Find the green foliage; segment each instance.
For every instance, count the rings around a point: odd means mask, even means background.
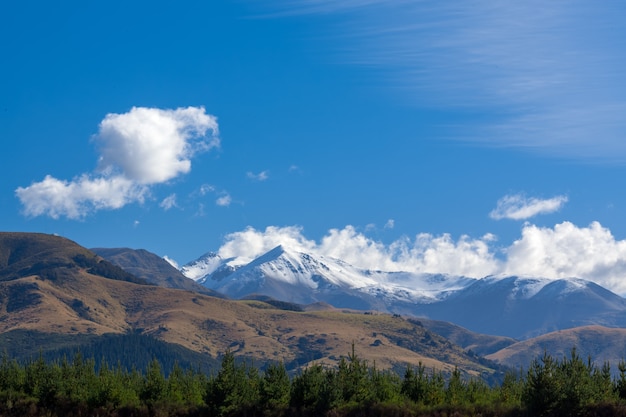
[[[238,410],[252,408],[258,404],[259,400],[259,388],[260,382],[257,368],[250,367],[245,363],[237,364],[234,356],[231,352],[227,352],[222,359],[222,365],[216,377],[209,382],[205,400],[211,409],[219,415],[228,415],[232,414]]]
[[[15,416],[21,415],[182,416],[208,415],[228,417],[247,416],[281,417],[292,416],[403,416],[430,415],[551,416],[626,415],[626,361],[619,364],[620,375],[612,381],[609,363],[597,368],[590,360],[582,360],[574,348],[569,357],[558,360],[547,354],[533,362],[525,374],[508,373],[500,386],[490,386],[480,379],[468,378],[456,368],[446,381],[441,372],[429,371],[422,365],[406,368],[403,378],[392,372],[379,370],[357,356],[354,349],[333,368],[313,363],[291,379],[282,363],[269,365],[263,372],[244,362],[239,362],[231,352],[224,354],[218,373],[209,375],[175,364],[167,376],[160,362],[155,357],[143,373],[133,369],[129,371],[119,365],[112,367],[103,359],[98,366],[94,359],[77,354],[71,359],[48,361],[41,355],[36,359],[21,363],[5,354],[0,361],[0,415]]]
[[[590,406],[597,404],[615,402],[615,391],[619,392],[623,380],[623,376],[613,384],[611,380],[610,366],[605,363],[601,368],[597,368],[589,358],[585,362],[579,355],[574,347],[569,358],[564,358],[560,361],[556,360],[545,352],[541,360],[534,360],[528,372],[521,400],[528,410],[535,415],[565,415],[570,416],[585,415]]]
[[[285,364],[282,363],[278,364],[270,364],[265,371],[261,380],[260,391],[260,404],[267,410],[272,410],[285,408],[289,404],[290,396],[290,380],[284,365]]]

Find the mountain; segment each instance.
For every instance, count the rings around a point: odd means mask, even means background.
[[[556,358],[570,357],[572,347],[576,347],[578,354],[585,359],[590,356],[600,367],[606,360],[610,363],[612,370],[616,372],[618,363],[626,358],[626,329],[620,328],[610,328],[594,325],[556,331],[510,345],[486,357],[490,359],[514,368],[527,368],[533,359],[542,357],[545,352]]]
[[[399,368],[420,363],[450,373],[456,365],[466,374],[492,379],[501,375],[501,369],[489,362],[466,352],[446,339],[427,330],[416,320],[390,315],[336,310],[298,311],[293,304],[273,302],[269,299],[233,301],[182,290],[148,285],[73,242],[56,236],[33,234],[1,234],[0,239],[0,276],[7,278],[0,281],[0,348],[9,351],[11,346],[22,345],[46,355],[52,350],[62,352],[90,345],[89,352],[108,346],[132,342],[132,346],[147,346],[145,339],[137,341],[112,336],[140,336],[179,346],[189,351],[214,359],[228,350],[261,366],[271,361],[283,361],[292,370],[312,362],[337,364],[341,357],[349,354],[354,342],[358,355],[381,368]],[[158,348],[168,350],[164,343]]]
[[[283,301],[304,304],[324,302],[339,308],[349,308],[409,315],[453,323],[476,333],[503,336],[516,339],[525,339],[556,330],[594,324],[612,327],[626,326],[626,300],[592,282],[580,279],[553,279],[509,276],[494,276],[478,279],[438,274],[422,274],[363,270],[337,259],[295,251],[283,246],[279,246],[246,264],[236,259],[225,260],[213,253],[183,268],[183,272],[205,286],[234,298],[241,298],[251,294],[265,295]]]
[[[420,314],[439,320],[448,321],[476,332],[511,337],[517,339],[525,339],[558,330],[596,324],[611,327],[626,327],[626,300],[592,282],[580,279],[558,279],[558,280],[509,276],[510,277],[489,277],[479,280],[436,303],[420,306],[418,310]]]
[[[112,264],[85,248],[68,239],[53,235],[33,233],[0,232],[0,281],[9,281],[36,275],[51,280],[61,279],[66,276],[70,276],[82,271],[112,279],[142,284],[146,284],[146,281],[135,276]]]
[[[91,251],[131,274],[148,282],[162,287],[180,289],[191,291],[214,296],[222,296],[222,295],[203,286],[188,278],[163,258],[157,255],[142,249],[137,250],[126,248],[92,248]]]
[[[281,245],[260,256],[248,264],[242,265],[235,259],[222,260],[218,255],[210,253],[180,269],[186,276],[193,278],[203,285],[233,298],[239,298],[252,294],[262,294],[280,300],[302,304],[325,302],[340,308],[352,308],[365,310],[390,311],[411,310],[410,306],[417,302],[428,303],[444,298],[453,291],[475,280],[463,277],[454,277],[438,274],[417,274],[363,270],[337,259],[295,251]]]
[[[452,323],[443,321],[420,318],[419,320],[426,329],[442,336],[459,346],[480,356],[486,356],[502,350],[518,342],[518,341],[510,337],[489,335],[480,333],[473,332],[467,329]]]

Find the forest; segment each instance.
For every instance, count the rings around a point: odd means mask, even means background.
[[[508,373],[501,384],[490,386],[478,378],[465,379],[457,369],[446,379],[441,372],[421,366],[407,367],[403,374],[379,369],[358,357],[354,349],[333,368],[314,363],[291,377],[282,363],[272,363],[262,370],[244,361],[238,361],[230,351],[223,355],[220,366],[210,374],[175,364],[166,373],[156,358],[142,371],[85,358],[79,353],[70,359],[47,361],[41,356],[36,359],[19,361],[5,354],[0,363],[0,416],[155,416],[286,417],[297,416],[362,417],[395,416],[402,417],[437,416],[626,416],[626,362],[619,362],[617,376],[612,376],[610,365],[596,366],[590,358],[582,359],[574,348],[568,357],[555,358],[547,354],[534,360],[527,370]]]

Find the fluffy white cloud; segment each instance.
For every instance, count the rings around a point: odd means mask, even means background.
[[[587,227],[579,227],[569,222],[564,222],[551,228],[541,228],[534,225],[527,225],[523,228],[521,238],[513,243],[506,251],[507,257],[505,273],[550,277],[551,278],[578,277],[591,280],[621,294],[626,292],[626,240],[617,241],[609,230],[603,227],[597,222],[593,222]]]
[[[259,231],[251,227],[239,232],[235,232],[230,234],[225,237],[225,243],[219,248],[218,254],[224,258],[240,258],[241,263],[246,263],[280,245],[284,245],[290,248],[304,252],[315,251],[316,243],[307,239],[303,236],[301,228],[294,226],[285,227],[269,226],[263,231]]]
[[[165,182],[190,171],[191,158],[199,152],[219,146],[218,127],[215,117],[206,113],[203,107],[191,107],[169,110],[135,107],[125,114],[108,114],[100,124],[99,132],[94,138],[100,152],[99,172],[93,175],[83,174],[70,181],[60,180],[48,175],[43,181],[34,183],[27,187],[16,188],[16,194],[24,207],[24,214],[31,216],[47,215],[55,219],[64,216],[71,219],[80,219],[92,211],[103,209],[116,209],[133,202],[143,202],[149,192],[149,185]],[[164,204],[176,203],[172,200]]]
[[[500,268],[489,248],[490,235],[474,241],[465,236],[455,242],[449,235],[435,236],[424,234],[418,235],[413,243],[408,239],[399,240],[389,245],[376,241],[359,232],[352,226],[347,226],[342,229],[332,229],[322,238],[320,243],[305,238],[301,228],[293,226],[289,227],[279,227],[271,226],[262,231],[251,228],[227,235],[224,244],[218,252],[223,258],[239,257],[241,263],[248,262],[279,245],[283,245],[302,252],[310,252],[343,260],[357,267],[376,270],[445,273],[481,277],[489,274]]]
[[[442,273],[480,278],[491,274],[504,274],[553,278],[578,277],[593,281],[619,294],[626,294],[626,240],[617,241],[608,229],[595,222],[587,227],[579,227],[566,221],[551,228],[541,228],[528,223],[523,227],[521,237],[503,251],[494,245],[495,235],[488,234],[476,239],[463,235],[456,241],[448,234],[436,236],[429,234],[418,234],[413,240],[406,238],[387,244],[376,241],[359,232],[352,226],[347,226],[342,229],[332,229],[318,242],[306,238],[299,227],[279,227],[271,226],[262,231],[251,228],[227,235],[218,253],[225,258],[238,258],[239,263],[246,263],[281,244],[298,251],[312,253],[341,259],[357,267],[375,270]]]
[[[568,200],[567,196],[557,196],[549,199],[527,198],[524,194],[505,195],[498,201],[496,207],[490,214],[491,218],[497,220],[503,219],[524,220],[540,214],[545,214],[554,212],[560,210]]]
[[[142,184],[151,184],[165,182],[189,171],[191,167],[190,159],[198,152],[207,150],[219,145],[217,118],[207,114],[203,107],[190,107],[173,110],[165,110],[154,108],[134,108],[123,114],[108,114],[100,124],[100,129],[95,138],[101,151],[100,166],[104,172],[120,170],[125,177]]]
[[[56,179],[48,175],[42,181],[25,188],[20,187],[16,190],[16,194],[24,206],[24,214],[31,216],[47,215],[54,219],[65,216],[71,219],[77,219],[82,217],[91,210],[108,209],[116,209],[132,202],[143,202],[148,190],[145,186],[133,182],[121,176],[94,178],[84,175],[70,182]]]

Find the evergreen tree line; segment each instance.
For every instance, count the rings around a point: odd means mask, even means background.
[[[72,360],[64,359],[47,363],[42,357],[23,363],[4,356],[0,364],[0,416],[81,416],[88,415],[111,416],[260,416],[265,417],[320,416],[345,417],[474,415],[515,417],[520,416],[626,416],[626,362],[620,362],[618,376],[613,378],[608,362],[599,368],[589,359],[583,360],[573,348],[570,356],[558,359],[546,354],[532,362],[528,370],[508,373],[501,384],[492,386],[477,378],[464,378],[456,368],[447,379],[442,372],[420,365],[407,367],[403,375],[387,370],[378,369],[356,355],[354,350],[335,367],[313,364],[291,378],[282,363],[271,364],[263,371],[245,362],[236,361],[233,353],[225,353],[218,371],[210,374],[175,365],[166,376],[156,358],[143,373],[102,362],[98,368],[94,359],[85,359],[78,353]]]

